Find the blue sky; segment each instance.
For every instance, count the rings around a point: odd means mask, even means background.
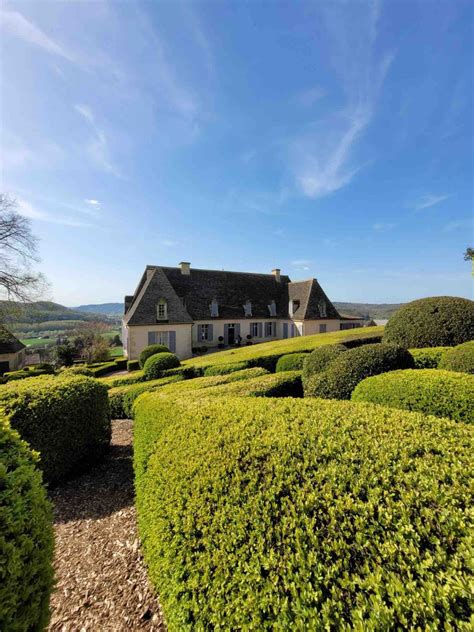
[[[317,277],[333,301],[396,302],[437,294],[471,296],[470,266],[463,261],[462,252],[472,242],[473,188],[473,3],[456,0],[289,2],[4,2],[2,6],[1,132],[2,164],[1,189],[17,197],[20,211],[32,219],[34,231],[40,238],[41,269],[51,281],[51,298],[68,305],[114,301],[133,291],[145,264],[177,265],[183,259],[195,267],[266,272],[278,266],[293,279]]]

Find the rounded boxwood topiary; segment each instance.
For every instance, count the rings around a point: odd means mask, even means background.
[[[66,368],[61,371],[60,376],[68,376],[81,375],[91,377],[95,376],[94,375],[93,371],[85,365],[80,366],[75,366]]]
[[[439,368],[454,371],[474,374],[474,341],[470,341],[459,345],[451,349],[444,354],[439,364]]]
[[[452,347],[431,347],[427,348],[409,349],[409,351],[414,358],[415,368],[419,369],[438,368],[440,362],[443,355]]]
[[[146,380],[150,380],[160,378],[164,370],[175,368],[180,366],[180,362],[177,356],[169,352],[164,352],[162,353],[158,353],[153,355],[147,359],[144,365],[144,376]]]
[[[17,432],[11,429],[3,416],[0,420],[0,624],[0,630],[17,631],[29,630],[42,631],[49,621],[49,599],[53,583],[53,543],[52,510],[42,483],[42,476],[36,465],[38,458],[31,450],[26,442],[22,440]]]
[[[147,359],[152,356],[159,353],[169,353],[170,349],[166,346],[162,344],[155,344],[147,346],[143,349],[139,356],[139,367],[143,369]]]
[[[463,298],[442,296],[422,299],[414,301],[403,306],[389,319],[384,331],[383,342],[395,343],[408,348],[415,348],[458,345],[474,338],[474,302]]]
[[[383,374],[367,378],[357,385],[352,394],[352,401],[363,401],[406,410],[417,411],[439,417],[445,417],[461,422],[474,423],[474,376],[448,371],[432,369],[393,371]]]
[[[414,360],[410,353],[405,349],[397,345],[380,343],[360,347],[348,350],[340,355],[330,363],[325,371],[314,374],[304,381],[304,391],[306,397],[319,397],[327,399],[350,399],[352,391],[359,382],[368,377],[389,371],[400,369],[414,368]]]
[[[472,521],[469,506],[473,442],[472,426],[410,412],[353,402],[249,398],[217,398],[207,401],[161,400],[157,392],[141,396],[135,404],[134,459],[138,519],[149,576],[160,597],[169,632],[200,630],[468,630],[471,612],[469,591]]]
[[[293,371],[302,370],[304,363],[307,358],[309,354],[307,353],[295,353],[283,355],[279,358],[276,365],[276,372]]]
[[[204,372],[204,376],[208,377],[220,375],[224,375],[235,372],[243,370],[249,367],[247,362],[238,362],[234,363],[213,365],[205,368]]]
[[[303,380],[307,380],[312,375],[325,370],[330,363],[342,353],[347,351],[347,348],[341,344],[335,344],[331,345],[324,345],[313,350],[305,359],[302,376]]]

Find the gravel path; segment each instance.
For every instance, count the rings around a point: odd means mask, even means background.
[[[52,596],[50,631],[73,632],[166,631],[159,604],[149,584],[140,554],[135,518],[132,463],[132,423],[128,420],[117,420],[112,423],[112,440],[111,449],[104,461],[86,474],[78,477],[53,490],[51,494],[55,509],[55,555],[56,589]]]

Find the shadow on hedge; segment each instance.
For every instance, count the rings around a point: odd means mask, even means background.
[[[133,452],[132,445],[122,445],[112,444],[101,462],[93,466],[88,472],[67,481],[50,490],[50,497],[54,504],[54,520],[55,524],[84,519],[100,519],[132,505],[134,500],[132,457]]]

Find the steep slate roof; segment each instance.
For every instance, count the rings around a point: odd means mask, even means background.
[[[210,303],[216,298],[220,315],[212,320],[224,319],[228,320],[245,318],[243,304],[248,300],[252,303],[252,318],[271,318],[268,306],[274,299],[276,304],[276,314],[273,318],[288,319],[289,299],[300,300],[300,305],[293,318],[300,319],[320,318],[318,303],[323,298],[327,303],[327,318],[339,318],[339,314],[327,297],[315,279],[293,283],[288,276],[282,274],[278,282],[273,274],[264,274],[195,269],[191,268],[189,274],[183,274],[180,268],[148,266],[133,297],[126,297],[125,320],[131,325],[157,324],[156,307],[160,298],[166,298],[168,305],[168,321],[175,323],[189,323],[200,320],[211,320]],[[145,288],[141,300],[138,295]]]
[[[137,289],[132,302],[128,310],[131,314],[127,320],[127,314],[125,318],[130,325],[152,324],[157,324],[157,304],[161,297],[167,300],[168,312],[168,322],[181,323],[192,323],[193,321],[186,309],[182,299],[178,296],[165,275],[162,268],[148,266]],[[141,300],[137,300],[141,291],[145,284],[147,285]],[[132,306],[135,308],[132,313]]]
[[[15,353],[20,351],[25,348],[25,345],[18,340],[14,335],[7,330],[4,326],[0,325],[0,354],[6,354]]]
[[[311,279],[303,281],[289,283],[289,296],[290,300],[296,300],[300,301],[300,305],[298,309],[294,310],[293,317],[299,319],[311,320],[325,318],[332,319],[341,317],[338,312],[321,287],[316,279]],[[319,304],[323,299],[326,304],[326,317],[320,316],[320,308]]]

